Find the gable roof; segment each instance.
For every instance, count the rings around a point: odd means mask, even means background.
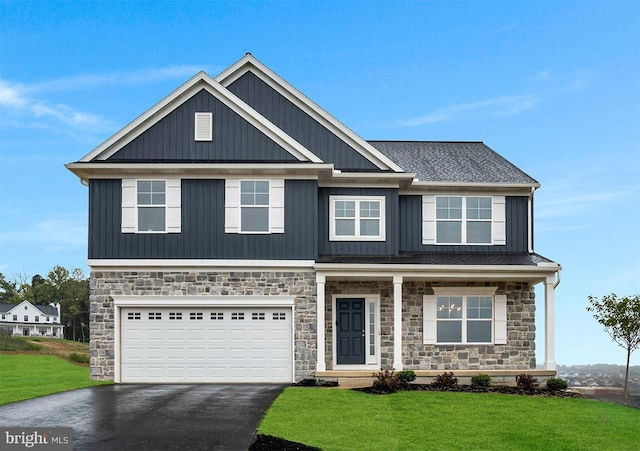
[[[359,136],[330,114],[254,57],[248,52],[244,57],[218,75],[215,79],[223,86],[227,87],[246,73],[250,71],[259,78],[334,134],[375,165],[382,170],[390,170],[396,172],[404,172],[400,166],[365,140]]]
[[[18,304],[4,303],[0,303],[0,313],[4,313],[8,312],[17,307],[25,303],[30,305],[41,312],[46,315],[50,315],[57,316],[58,314],[57,308],[49,305],[40,305],[34,304],[28,301],[23,301]]]
[[[422,141],[370,141],[368,142],[394,161],[406,171],[416,174],[416,182],[469,183],[488,183],[529,185],[535,187],[539,186],[538,182],[487,146],[481,142],[444,142]]]
[[[307,162],[322,163],[322,160],[273,124],[203,71],[201,71],[119,131],[79,160],[79,162],[104,161],[121,149],[127,144],[147,130],[189,98],[202,89],[206,90],[247,121],[274,141],[299,160]]]

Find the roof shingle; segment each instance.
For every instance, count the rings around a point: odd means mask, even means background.
[[[383,153],[406,171],[415,174],[419,181],[430,182],[508,183],[527,184],[539,183],[482,142],[446,142],[424,141],[367,141],[374,147]]]

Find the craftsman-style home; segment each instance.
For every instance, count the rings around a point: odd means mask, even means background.
[[[202,71],[68,168],[89,187],[89,262],[91,270],[91,370],[93,378],[123,382],[293,382],[310,377],[327,378],[369,377],[381,369],[411,369],[424,378],[449,371],[461,376],[485,373],[503,381],[525,372],[544,377],[554,374],[554,293],[561,266],[533,251],[533,198],[539,183],[481,142],[366,141],[248,53],[214,79]],[[545,367],[536,370],[536,305],[545,310]],[[535,299],[534,285],[544,284],[544,300]]]

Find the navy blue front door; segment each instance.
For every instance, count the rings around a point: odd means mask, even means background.
[[[336,328],[337,332],[336,336],[337,346],[337,364],[365,364],[365,299],[351,298],[338,298],[336,301],[336,317],[337,321]]]

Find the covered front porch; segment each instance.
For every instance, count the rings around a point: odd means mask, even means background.
[[[516,375],[526,372],[543,379],[555,375],[554,330],[555,289],[558,283],[560,267],[554,263],[541,262],[535,265],[495,265],[491,266],[453,265],[392,265],[333,263],[317,263],[316,268],[317,298],[317,325],[317,347],[316,378],[335,378],[345,382],[349,380],[372,380],[373,374],[381,369],[414,370],[420,381],[425,382],[444,372],[452,372],[462,381],[479,373],[489,374],[495,383],[513,383]],[[537,368],[535,350],[535,300],[534,285],[544,283],[545,356],[542,370]],[[448,302],[447,308],[460,312],[463,305],[466,313],[447,324],[441,318],[442,302]],[[485,303],[483,320],[472,318],[475,310],[483,311],[479,303]],[[460,336],[447,337],[447,330],[456,328]]]

